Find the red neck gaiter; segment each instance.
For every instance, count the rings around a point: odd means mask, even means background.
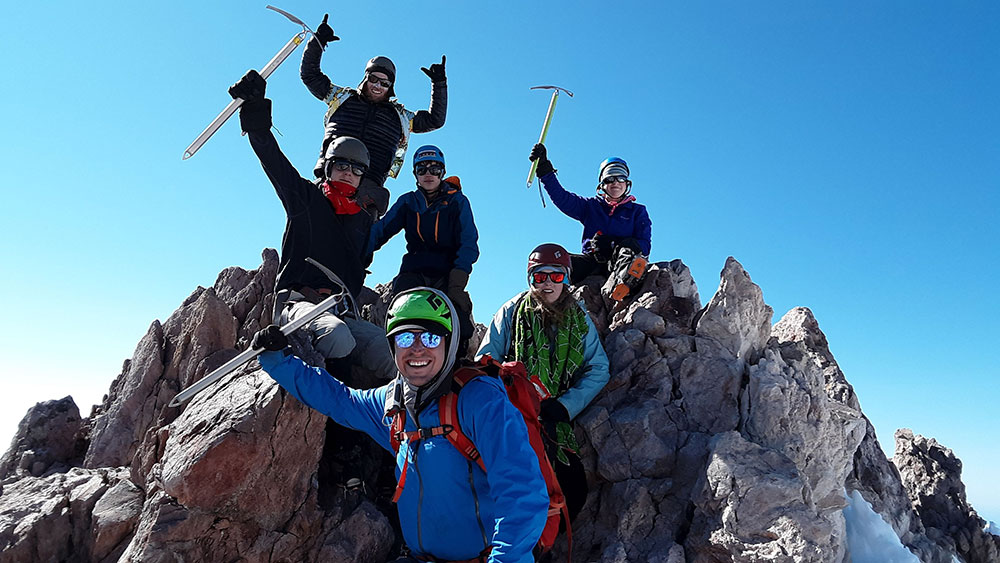
[[[336,214],[341,215],[352,215],[361,211],[361,207],[352,199],[358,189],[344,182],[332,181],[329,180],[322,185],[322,190],[326,198],[330,201],[334,208]]]

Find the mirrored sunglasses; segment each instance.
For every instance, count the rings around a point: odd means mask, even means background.
[[[344,161],[335,161],[332,165],[333,168],[338,171],[347,171],[349,168],[354,176],[363,176],[366,170],[365,167],[350,162]]]
[[[394,339],[397,348],[410,348],[416,342],[418,335],[420,341],[424,348],[431,349],[437,348],[442,342],[442,336],[428,332],[423,332],[417,333],[408,331],[395,334]]]
[[[387,79],[381,79],[373,75],[369,74],[367,80],[373,85],[377,85],[387,89],[392,86],[392,82]]]
[[[617,182],[621,183],[625,183],[628,181],[628,177],[623,175],[614,175],[612,176],[607,176],[602,180],[602,184],[609,185]]]
[[[415,175],[422,175],[429,174],[434,175],[439,177],[444,173],[444,169],[441,165],[437,164],[423,165],[425,164],[419,164],[414,167],[414,171]]]
[[[554,283],[562,283],[565,279],[565,273],[561,272],[536,272],[532,274],[532,282],[537,285],[544,283],[547,278],[551,280]]]

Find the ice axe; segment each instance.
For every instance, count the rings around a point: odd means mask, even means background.
[[[286,44],[259,72],[260,76],[266,80],[276,69],[305,39],[310,34],[315,34],[306,24],[292,14],[267,4],[266,8],[283,15],[294,23],[302,26],[302,31],[293,36]],[[226,107],[185,150],[182,160],[186,160],[195,154],[214,134],[236,111],[244,103],[243,99],[238,98],[231,101]]]
[[[283,334],[288,336],[330,309],[346,300],[351,306],[356,308],[353,297],[340,278],[327,268],[311,258],[306,258],[307,261],[317,267],[335,283],[340,286],[341,290],[331,295],[316,305],[302,316],[284,325],[280,329]],[[189,400],[206,388],[264,352],[264,348],[249,348],[179,393],[172,399],[168,406],[176,407]]]
[[[541,89],[548,89],[552,90],[552,94],[538,143],[544,143],[551,121],[560,91],[565,92],[571,97],[573,97],[573,93],[567,89],[552,85],[540,86],[531,87],[530,90]],[[527,181],[527,187],[530,188],[534,180],[537,166],[537,160],[531,162],[531,164]],[[541,195],[541,186],[539,186],[540,197]],[[544,196],[542,202],[544,207]]]

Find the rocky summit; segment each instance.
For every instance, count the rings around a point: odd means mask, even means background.
[[[813,314],[806,307],[790,310],[776,323],[760,289],[735,258],[726,260],[717,291],[704,306],[688,269],[680,260],[654,264],[641,289],[622,304],[604,299],[599,281],[576,288],[604,339],[613,372],[607,387],[577,419],[577,433],[590,485],[590,497],[573,525],[572,558],[579,562],[851,562],[843,510],[848,496],[857,490],[921,562],[1000,562],[1000,538],[984,532],[985,524],[966,501],[959,459],[936,441],[899,430],[894,458],[887,459],[853,389],[836,362]],[[170,398],[246,348],[252,335],[270,321],[278,255],[268,248],[258,269],[227,268],[210,288],[197,288],[165,322],[154,321],[100,404],[83,418],[70,397],[38,404],[27,412],[9,449],[0,460],[0,562],[225,561],[305,561],[383,563],[400,544],[390,519],[392,508],[379,499],[377,469],[380,451],[359,452],[359,459],[371,459],[362,489],[346,488],[331,476],[330,453],[342,431],[283,391],[253,361],[178,408],[169,407]],[[384,316],[386,287],[362,295],[363,312],[378,323]],[[304,338],[292,338],[297,354],[318,366],[323,361]],[[562,537],[551,560],[564,560],[568,546]]]

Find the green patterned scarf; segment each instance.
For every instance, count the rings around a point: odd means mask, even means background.
[[[540,302],[529,291],[518,305],[514,319],[514,333],[513,345],[515,358],[524,362],[529,374],[537,375],[550,394],[554,397],[561,395],[570,387],[572,377],[584,362],[584,340],[589,330],[584,313],[570,297],[568,306],[556,326],[554,334],[545,321]]]
[[[514,331],[513,344],[514,358],[523,362],[529,375],[536,375],[552,396],[557,397],[569,389],[574,374],[584,363],[584,340],[589,330],[584,311],[578,306],[566,289],[555,305],[554,310],[539,302],[529,291],[517,306],[513,323]],[[576,453],[579,449],[571,424],[560,422],[557,426],[557,460],[564,464],[569,464],[566,451]]]

